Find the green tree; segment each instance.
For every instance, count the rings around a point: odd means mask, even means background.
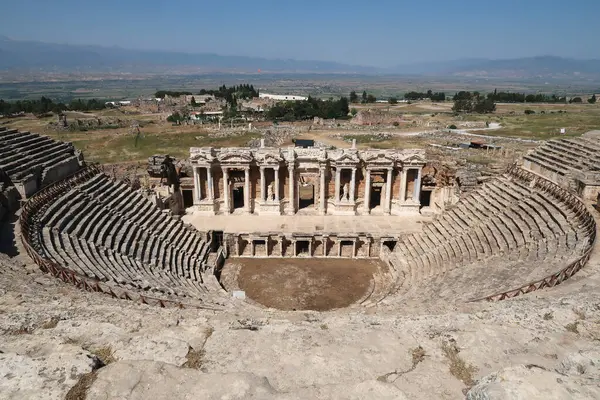
[[[184,119],[184,118],[179,112],[175,112],[167,117],[167,121],[169,122],[178,123]]]
[[[193,107],[197,107],[197,103],[194,96],[192,96],[191,101],[191,106]]]
[[[376,98],[375,96],[369,94],[367,97],[367,101],[365,102],[370,103],[375,103],[377,99]]]
[[[356,115],[358,112],[356,108],[352,108],[350,111],[350,113],[353,117],[356,116]]]
[[[390,97],[388,101],[390,105],[391,104],[397,104],[398,102],[397,98],[393,97]]]
[[[363,91],[362,96],[362,103],[367,103],[368,97],[367,92],[365,91]]]
[[[350,103],[357,103],[358,101],[358,96],[355,91],[351,91],[350,94],[349,99]]]
[[[494,100],[488,96],[487,98],[482,97],[478,92],[472,92],[461,91],[454,95],[454,104],[452,110],[455,112],[465,112],[469,113],[473,112],[478,113],[491,113],[496,110],[496,106]]]
[[[569,102],[570,103],[582,103],[582,101],[581,97],[576,97],[572,98]]]
[[[593,104],[595,104],[597,100],[595,94],[593,94],[591,98],[588,99],[588,103]]]

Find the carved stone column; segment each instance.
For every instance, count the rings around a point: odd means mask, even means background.
[[[201,187],[200,176],[199,171],[200,173],[200,169],[199,167],[195,167],[193,168],[194,180],[194,193],[193,191],[194,197],[194,204],[196,204],[200,202],[201,198]]]
[[[325,189],[326,189],[325,185],[326,171],[325,167],[321,167],[320,170],[320,186],[319,207],[319,211],[321,215],[325,215],[326,211],[326,204],[325,193],[326,193]]]
[[[406,197],[407,177],[407,169],[403,167],[402,171],[401,172],[401,178],[400,191],[399,200],[400,202],[404,202],[406,201]]]
[[[341,169],[338,167],[336,167],[335,186],[335,204],[338,205],[340,201],[340,185],[341,173]]]
[[[266,199],[266,188],[265,173],[265,169],[262,165],[260,168],[260,175],[261,195],[261,200],[263,203]]]
[[[392,181],[393,174],[391,173],[393,172],[392,168],[388,168],[387,176],[386,189],[386,205],[384,210],[388,215],[391,211],[391,207]]]
[[[228,170],[227,166],[222,168],[223,174],[223,182],[224,202],[225,214],[230,214],[230,199],[229,201],[230,194],[229,181]]]
[[[244,193],[244,207],[246,212],[250,213],[251,209],[250,200],[250,180],[249,167],[248,165],[245,169]]]
[[[367,214],[370,213],[370,202],[371,180],[371,172],[368,168],[366,171],[365,184],[364,205],[363,203],[364,208],[364,212]]]
[[[293,164],[290,163],[288,167],[289,173],[289,214],[295,214],[296,210],[295,209],[295,192],[294,194],[295,188],[295,183],[296,185]]]
[[[207,168],[206,166],[207,174],[207,196],[209,200],[214,200],[214,191],[213,180],[210,166],[208,166]]]
[[[274,168],[275,182],[275,201],[278,202],[280,201],[280,187],[279,172],[279,168],[277,167],[278,168]]]
[[[356,167],[354,167],[353,169],[352,167],[351,178],[351,183],[350,187],[349,200],[350,202],[354,202],[355,200],[355,196],[356,176]]]
[[[420,200],[421,182],[421,176],[422,168],[418,168],[417,171],[417,175],[414,182],[414,195],[413,199],[416,203],[420,204]]]

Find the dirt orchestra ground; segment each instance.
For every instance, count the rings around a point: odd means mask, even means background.
[[[368,259],[279,259],[241,258],[234,261],[241,265],[238,277],[238,285],[246,294],[251,299],[265,306],[285,310],[309,310],[324,311],[349,306],[364,296],[370,288],[374,273],[385,266],[380,260]]]

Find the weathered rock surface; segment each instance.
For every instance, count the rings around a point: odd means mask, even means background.
[[[241,309],[235,312],[219,312],[191,309],[163,309],[84,292],[36,270],[27,259],[0,258],[0,399],[64,399],[68,391],[95,369],[95,379],[88,391],[88,399],[229,399],[461,399],[467,392],[470,399],[583,399],[600,398],[600,277],[596,249],[589,264],[572,279],[555,288],[498,303],[468,303],[432,310],[426,315],[416,307],[354,308],[329,312],[286,312],[254,308]],[[103,367],[99,359],[113,362]]]
[[[128,361],[116,363],[104,368],[99,372],[96,380],[87,395],[87,400],[141,400],[151,398],[155,400],[187,399],[259,399],[288,400],[301,398],[306,399],[365,399],[369,398],[402,400],[406,398],[401,391],[392,385],[374,380],[345,385],[330,385],[322,387],[305,387],[293,392],[279,392],[272,387],[267,379],[250,373],[207,373],[185,368],[178,368],[168,364],[153,362]]]
[[[536,365],[519,365],[502,369],[483,378],[467,393],[467,400],[517,400],[536,399],[563,400],[596,399],[600,398],[600,382],[597,376],[600,366],[600,360],[596,356],[594,360],[576,358],[580,360],[574,363],[578,366],[576,372],[569,369],[567,375],[558,371],[548,370]],[[567,361],[572,366],[573,360]],[[580,367],[586,365],[588,369]]]

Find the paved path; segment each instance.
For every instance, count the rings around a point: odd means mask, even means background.
[[[221,230],[227,233],[277,232],[290,233],[368,233],[374,236],[393,236],[422,231],[422,222],[432,220],[430,218],[419,215],[413,216],[383,216],[379,215],[363,216],[315,216],[311,215],[277,216],[237,215],[222,216],[224,215],[211,216],[187,215],[183,217],[183,221],[192,225],[201,231],[212,230]]]

